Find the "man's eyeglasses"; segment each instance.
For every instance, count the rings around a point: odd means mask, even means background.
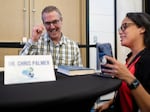
[[[58,24],[60,20],[54,20],[50,22],[44,22],[44,24],[48,26],[52,24],[55,25],[57,25]]]
[[[124,32],[129,26],[134,25],[136,24],[134,23],[126,23],[122,24],[120,28],[117,30],[120,31]]]

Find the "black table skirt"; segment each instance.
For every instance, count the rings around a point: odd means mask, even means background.
[[[20,110],[18,111],[24,110],[28,111],[32,110],[36,111],[37,110],[41,110],[47,109],[51,111],[52,112],[64,111],[65,112],[89,112],[97,98],[104,94],[109,93],[113,91],[118,89],[121,83],[121,81],[117,79],[105,78],[94,74],[92,75],[86,75],[69,77],[62,74],[56,72],[56,81],[42,82],[34,83],[18,84],[8,85],[4,85],[4,73],[0,71],[0,107],[1,109],[10,110]]]

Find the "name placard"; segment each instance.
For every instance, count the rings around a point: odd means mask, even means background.
[[[9,56],[5,56],[4,61],[5,61],[4,68],[4,85],[11,84],[28,83],[38,82],[51,81],[55,81],[56,79],[55,73],[54,70],[53,63],[51,55],[12,55],[14,56],[10,55]]]

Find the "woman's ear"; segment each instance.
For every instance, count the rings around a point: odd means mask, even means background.
[[[143,27],[140,28],[140,32],[142,35],[145,31],[145,28]]]

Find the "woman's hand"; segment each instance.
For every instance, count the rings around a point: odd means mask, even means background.
[[[105,64],[104,66],[109,68],[111,69],[104,69],[106,68],[102,69],[102,72],[108,73],[109,74],[120,79],[126,81],[124,82],[130,83],[134,80],[132,79],[136,79],[135,78],[125,65],[121,63],[114,58],[109,56],[105,56],[106,59],[112,63],[113,64]]]
[[[101,112],[107,109],[112,105],[113,99],[103,104],[96,108],[96,112]]]

